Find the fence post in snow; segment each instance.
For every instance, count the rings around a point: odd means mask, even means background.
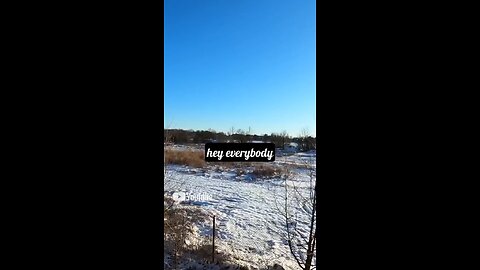
[[[215,246],[215,214],[213,217],[213,235],[212,240],[213,238],[212,243],[212,263],[214,263]]]

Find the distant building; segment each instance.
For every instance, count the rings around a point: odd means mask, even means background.
[[[299,151],[299,147],[297,143],[290,142],[292,143],[288,143],[284,145],[284,148],[283,152],[288,153],[297,153]]]

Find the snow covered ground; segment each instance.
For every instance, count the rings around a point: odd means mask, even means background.
[[[216,216],[217,232],[218,241],[216,243],[218,250],[229,253],[242,265],[259,268],[278,263],[286,269],[299,269],[290,252],[285,237],[284,219],[277,207],[282,207],[285,190],[285,182],[289,187],[296,186],[304,196],[308,196],[310,183],[309,170],[298,168],[290,179],[286,181],[280,177],[271,179],[253,179],[246,176],[238,176],[233,169],[216,170],[210,169],[194,169],[184,166],[172,165],[167,167],[166,181],[164,187],[166,192],[181,191],[195,195],[204,194],[209,196],[210,200],[193,200],[191,204],[198,205],[203,209]],[[277,157],[273,165],[277,166],[309,164],[315,168],[316,153],[312,152],[307,154],[297,154],[290,156]],[[300,231],[307,236],[308,230],[308,210],[298,204],[293,206],[297,212],[306,218],[299,218],[306,221],[297,224]],[[211,235],[211,224],[198,224],[198,234],[203,235]]]

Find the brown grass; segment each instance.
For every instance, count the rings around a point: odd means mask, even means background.
[[[203,151],[187,150],[172,150],[168,149],[170,150],[164,150],[165,158],[165,163],[170,164],[187,165],[192,167],[201,168],[205,166],[204,153]]]
[[[234,253],[228,254],[215,250],[215,263],[211,263],[212,253],[212,237],[203,237],[199,239],[198,245],[187,245],[185,241],[193,232],[193,224],[205,222],[212,218],[196,207],[188,207],[179,209],[173,208],[164,211],[164,218],[167,218],[164,222],[164,249],[170,257],[172,265],[169,267],[164,265],[164,269],[171,270],[178,269],[178,265],[182,262],[191,261],[195,262],[204,269],[214,265],[218,269],[230,269],[247,270],[251,268],[245,266],[241,266],[234,262],[235,258]],[[268,266],[258,268],[259,270],[278,269]],[[199,269],[197,267],[185,268],[191,270]],[[164,197],[165,201],[170,201],[170,198]],[[221,240],[216,236],[216,243]]]
[[[263,178],[267,177],[271,177],[281,175],[286,172],[280,167],[270,165],[263,164],[259,165],[256,165],[251,173],[257,177],[263,177]]]
[[[269,177],[280,176],[285,173],[285,169],[280,167],[269,164],[264,164],[252,162],[213,162],[209,165],[217,167],[215,171],[223,171],[222,167],[226,169],[235,169],[237,175],[241,175],[251,171],[253,175],[259,178],[265,178]],[[207,164],[204,159],[204,151],[192,150],[176,150],[170,149],[164,150],[165,158],[165,163],[170,164],[186,165],[192,167],[199,168],[203,168],[207,166]]]
[[[190,249],[189,254],[197,261],[203,261],[211,263],[212,253],[211,237],[208,237],[200,246]],[[220,252],[216,250],[215,253],[215,263],[224,266],[230,266],[230,261],[231,263],[232,259],[229,255],[222,252]]]

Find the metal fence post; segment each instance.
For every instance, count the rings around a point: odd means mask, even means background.
[[[212,243],[212,263],[214,263],[215,247],[215,214],[213,217],[213,235],[212,240],[213,238]]]

